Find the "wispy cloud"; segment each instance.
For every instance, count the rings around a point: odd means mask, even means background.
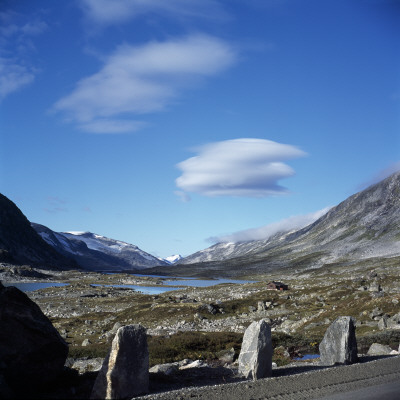
[[[331,207],[328,207],[309,214],[292,216],[283,220],[260,227],[240,231],[227,235],[209,238],[208,241],[214,243],[232,242],[234,243],[258,240],[265,240],[277,233],[281,232],[296,231],[312,223],[327,213]]]
[[[14,58],[6,58],[0,57],[0,101],[12,93],[33,82],[35,75],[34,69],[31,68],[24,65],[21,65],[19,60]]]
[[[200,79],[218,74],[232,65],[236,60],[236,52],[234,48],[224,41],[214,37],[198,34],[183,38],[161,42],[153,42],[138,47],[127,45],[121,46],[106,60],[105,64],[99,72],[78,82],[74,91],[56,103],[53,109],[64,113],[68,119],[78,124],[81,129],[96,133],[113,133],[137,130],[142,122],[129,119],[138,115],[155,112],[163,110],[179,97],[180,93],[185,89],[190,87]]]
[[[140,16],[147,14],[160,14],[164,17],[173,17],[176,21],[177,17],[182,19],[198,17],[205,18],[225,18],[226,14],[219,3],[214,0],[141,0],[82,0],[80,4],[86,16],[92,21],[98,24],[104,25],[119,24]]]
[[[48,196],[46,200],[47,200],[48,206],[42,209],[48,213],[54,214],[58,213],[63,212],[61,213],[67,212],[69,211],[67,207],[66,206],[68,203],[68,201],[57,196]]]
[[[33,19],[28,21],[26,16],[9,11],[4,12],[0,12],[0,102],[10,94],[19,90],[33,82],[37,73],[38,69],[34,67],[30,59],[30,55],[35,47],[32,41],[32,38],[44,32],[47,28],[47,24],[39,19]]]
[[[181,202],[186,203],[191,201],[191,197],[186,193],[181,191],[174,191],[174,194],[179,198]]]
[[[280,194],[287,193],[287,189],[278,184],[279,180],[294,175],[294,170],[282,161],[305,156],[306,153],[294,146],[261,139],[243,138],[212,143],[208,144],[197,149],[198,155],[181,162],[177,166],[182,172],[181,176],[176,179],[176,186],[185,192],[197,193],[207,196],[232,196],[263,197]]]
[[[392,163],[387,167],[376,174],[369,180],[365,182],[358,186],[357,190],[362,190],[374,184],[375,184],[388,177],[394,173],[400,171],[400,161],[399,161]]]

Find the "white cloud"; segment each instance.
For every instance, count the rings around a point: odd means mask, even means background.
[[[214,0],[142,0],[81,0],[81,5],[85,14],[89,19],[98,24],[105,25],[118,24],[146,14],[152,14],[156,13],[175,18],[201,17],[210,18],[220,18],[226,16],[218,2]]]
[[[13,59],[1,58],[0,56],[0,101],[4,99],[8,95],[12,93],[33,82],[35,77],[34,70],[27,67],[23,65],[19,65],[18,61]]]
[[[207,239],[213,243],[233,242],[234,243],[258,240],[265,240],[277,233],[280,232],[296,231],[312,223],[324,215],[329,211],[330,207],[308,214],[293,216],[274,223],[269,224],[258,228],[254,228],[236,232],[231,234]]]
[[[29,57],[31,53],[35,48],[31,38],[44,32],[47,28],[47,24],[39,19],[32,19],[26,23],[27,16],[10,11],[0,12],[0,102],[10,94],[17,91],[33,82],[38,71],[33,65]]]
[[[108,133],[122,133],[133,132],[138,130],[144,127],[146,123],[139,121],[135,121],[112,119],[99,119],[92,122],[84,123],[78,126],[81,130],[92,133]]]
[[[294,146],[279,143],[268,140],[260,139],[243,138],[212,143],[206,145],[198,149],[198,155],[182,162],[177,165],[182,172],[181,176],[176,179],[176,186],[186,192],[198,193],[207,196],[232,196],[263,197],[285,193],[288,190],[278,184],[278,180],[294,175],[294,170],[282,161],[294,158],[305,156],[306,153]]]
[[[182,90],[193,85],[200,78],[214,75],[221,72],[233,64],[236,59],[236,53],[233,47],[222,40],[209,36],[199,34],[180,39],[163,42],[153,42],[137,47],[126,45],[120,46],[106,61],[102,69],[97,73],[78,82],[74,91],[57,102],[54,107],[57,111],[64,112],[68,118],[76,122],[87,130],[94,126],[93,132],[106,129],[106,124],[110,125],[119,123],[111,120],[117,116],[148,113],[162,110],[178,97]],[[102,120],[106,122],[103,129],[99,127]]]

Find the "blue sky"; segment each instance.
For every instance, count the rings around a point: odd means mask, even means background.
[[[229,0],[77,0],[63,1],[41,0],[2,0],[0,9],[0,191],[16,203],[31,221],[43,224],[56,231],[89,231],[135,244],[147,252],[163,257],[178,253],[186,255],[207,247],[215,241],[260,238],[283,220],[283,226],[310,220],[327,207],[335,205],[373,181],[400,167],[400,24],[400,2],[393,0]]]

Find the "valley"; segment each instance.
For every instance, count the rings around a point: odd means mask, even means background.
[[[186,258],[174,257],[166,261],[154,257],[133,245],[89,232],[57,233],[42,225],[30,223],[17,206],[4,197],[0,197],[0,281],[7,286],[15,284],[45,284],[42,288],[25,292],[48,318],[68,345],[69,353],[66,365],[71,376],[62,380],[73,399],[88,396],[98,371],[118,329],[126,325],[141,324],[147,331],[150,367],[159,370],[161,364],[172,363],[175,369],[194,364],[193,371],[161,379],[159,372],[150,372],[154,392],[195,385],[234,382],[241,379],[237,372],[237,361],[245,330],[253,321],[266,320],[272,331],[275,368],[288,368],[284,374],[299,365],[294,359],[309,354],[318,354],[318,347],[327,329],[338,316],[351,316],[355,320],[358,354],[366,354],[373,343],[391,346],[389,350],[398,350],[400,339],[400,224],[400,172],[348,198],[311,224],[296,231],[280,232],[264,240],[231,244],[220,243]],[[271,288],[271,282],[287,287],[288,291]],[[316,368],[317,361],[308,361],[309,368]],[[213,280],[205,285],[201,279]]]
[[[377,340],[394,345],[400,340],[400,324],[393,330],[385,328],[380,322],[383,318],[392,317],[399,312],[400,296],[400,278],[398,274],[399,257],[332,265],[317,270],[305,269],[300,272],[283,272],[265,275],[243,276],[255,282],[235,284],[227,283],[206,287],[189,286],[178,288],[166,287],[165,278],[141,276],[124,273],[115,274],[75,271],[63,271],[57,272],[35,271],[47,276],[45,280],[69,284],[61,287],[53,287],[27,292],[30,298],[38,304],[69,344],[72,353],[83,355],[105,354],[109,346],[114,326],[139,323],[147,328],[148,335],[167,338],[178,333],[193,332],[213,333],[218,332],[229,332],[241,335],[251,322],[263,318],[269,319],[273,332],[287,348],[302,352],[315,350],[326,329],[335,318],[342,315],[351,315],[357,320],[357,332],[362,350],[366,351],[371,343]],[[162,292],[157,294],[145,294],[135,290],[109,285],[134,285],[154,288]],[[1,276],[3,281],[33,281],[19,275],[17,269],[12,277],[3,265]],[[266,284],[271,281],[281,281],[289,286],[289,290],[281,291],[268,289]],[[186,358],[182,353],[170,358],[164,358],[164,362],[176,361],[178,357]]]

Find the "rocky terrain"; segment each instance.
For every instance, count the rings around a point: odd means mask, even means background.
[[[176,275],[183,274],[190,276],[216,276],[234,276],[242,274],[243,268],[249,273],[259,273],[287,269],[319,268],[334,263],[352,262],[382,257],[400,256],[400,171],[384,180],[350,197],[332,209],[312,224],[295,232],[281,232],[265,240],[239,243],[221,243],[182,259],[177,266],[167,268],[163,272]]]
[[[165,279],[130,275],[125,273],[108,275],[99,273],[76,271],[59,271],[52,272],[24,267],[10,267],[4,264],[0,266],[0,279],[7,283],[18,281],[64,282],[68,286],[54,287],[27,292],[28,296],[40,307],[69,345],[69,364],[83,377],[99,369],[117,329],[121,326],[139,323],[146,328],[149,336],[150,366],[181,361],[185,359],[199,360],[197,366],[207,367],[191,373],[187,371],[169,378],[158,379],[154,374],[150,386],[153,391],[165,390],[192,385],[197,381],[206,384],[228,382],[238,380],[234,362],[237,358],[243,334],[249,324],[262,318],[267,319],[271,327],[275,351],[273,361],[279,365],[293,362],[289,356],[318,352],[318,345],[330,323],[338,316],[349,315],[355,318],[359,353],[365,353],[373,342],[390,345],[392,349],[398,349],[400,338],[400,278],[398,274],[399,258],[388,258],[366,261],[316,270],[312,269],[306,271],[253,276],[254,282],[235,284],[221,284],[209,287],[183,287],[155,295],[148,295],[128,288],[108,286],[130,284],[147,287],[164,288]],[[288,284],[289,291],[267,290],[267,281],[278,280]],[[93,377],[82,384],[86,391],[93,382]]]

